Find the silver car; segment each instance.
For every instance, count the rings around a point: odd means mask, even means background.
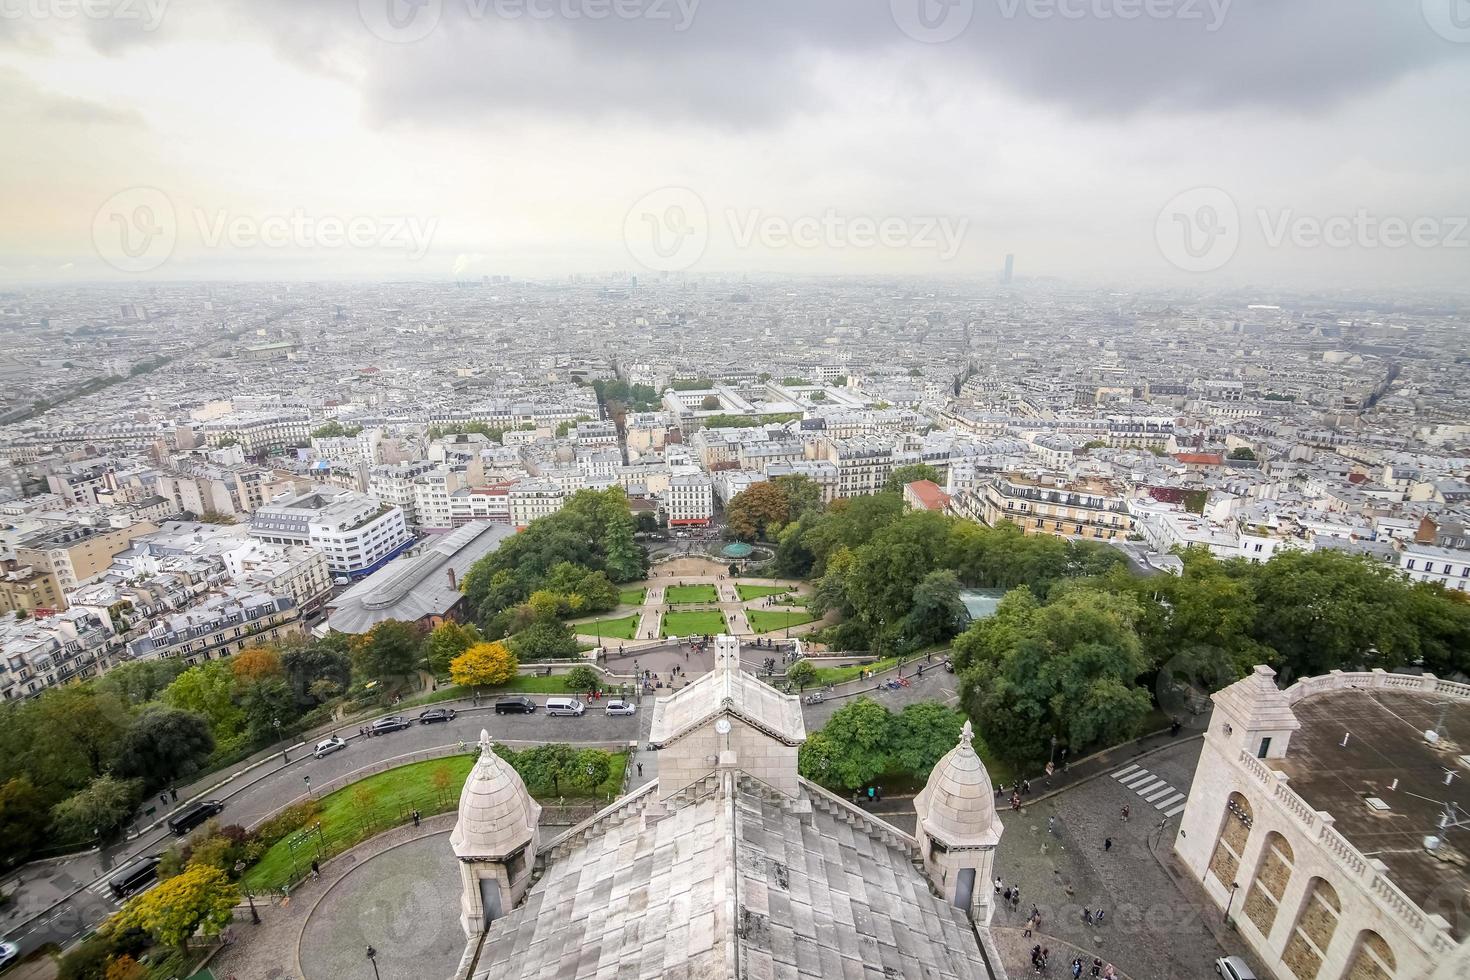
[[[1215,963],[1215,970],[1223,980],[1256,980],[1256,976],[1250,967],[1240,956],[1228,956],[1217,959]]]
[[[313,750],[313,756],[319,759],[346,747],[346,742],[341,738],[337,736],[331,736],[317,743]]]
[[[630,702],[619,700],[610,700],[606,705],[605,709],[607,716],[630,716],[635,714],[636,710],[636,705]]]

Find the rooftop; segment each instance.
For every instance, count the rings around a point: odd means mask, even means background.
[[[1394,884],[1426,912],[1444,915],[1458,941],[1466,938],[1466,920],[1457,912],[1470,897],[1470,826],[1440,830],[1444,803],[1457,802],[1463,820],[1470,798],[1470,701],[1416,692],[1377,690],[1345,690],[1309,696],[1292,705],[1301,727],[1294,735],[1286,758],[1268,763],[1290,776],[1290,786],[1315,809],[1328,811],[1335,819],[1335,829],[1368,858],[1383,861]],[[1442,838],[1438,853],[1431,855],[1423,845],[1429,835]],[[1428,744],[1423,732],[1439,728],[1438,745]],[[1368,798],[1381,799],[1389,808],[1379,811],[1368,805]],[[1446,772],[1454,772],[1451,784],[1445,785]]]

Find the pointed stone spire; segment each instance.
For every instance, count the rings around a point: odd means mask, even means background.
[[[1211,720],[1210,735],[1222,739],[1227,743],[1244,749],[1261,758],[1279,758],[1284,756],[1291,736],[1300,726],[1286,694],[1275,685],[1275,670],[1265,665],[1257,665],[1251,674],[1217,692],[1212,696],[1216,709]]]
[[[917,819],[916,833],[927,875],[947,901],[980,918],[988,917],[993,889],[989,887],[995,848],[1004,829],[995,809],[995,791],[986,768],[973,747],[974,729],[968,719],[963,725],[958,744],[937,763],[914,803]]]
[[[451,837],[451,845],[460,858],[492,859],[506,856],[527,844],[535,834],[540,808],[533,800],[516,770],[495,752],[487,730],[482,730],[479,741],[480,755],[463,788],[458,809],[459,817]]]

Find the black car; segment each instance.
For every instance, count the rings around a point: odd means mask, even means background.
[[[368,727],[368,734],[372,736],[405,729],[411,726],[411,722],[406,717],[394,715],[380,719]]]
[[[495,704],[495,713],[499,714],[522,713],[533,713],[536,709],[536,703],[527,697],[513,696],[498,699]]]
[[[455,710],[443,708],[432,708],[422,712],[418,717],[418,721],[422,725],[438,722],[447,722],[453,720],[456,716]]]
[[[157,856],[142,857],[127,865],[108,881],[109,887],[119,900],[125,898],[153,882],[157,877],[157,869],[161,859]]]
[[[224,803],[219,801],[200,801],[186,808],[167,820],[167,824],[172,833],[179,836],[183,836],[212,817],[220,813],[224,808]]]

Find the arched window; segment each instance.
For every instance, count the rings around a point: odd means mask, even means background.
[[[1268,835],[1255,876],[1251,883],[1243,909],[1245,915],[1253,923],[1263,936],[1268,936],[1276,919],[1281,899],[1290,880],[1293,868],[1293,852],[1288,842],[1280,834],[1273,832]]]
[[[1283,954],[1283,960],[1297,980],[1315,980],[1325,957],[1325,953],[1338,927],[1341,905],[1335,889],[1324,879],[1315,878],[1310,881],[1291,936]]]
[[[1392,980],[1397,963],[1386,941],[1375,932],[1368,930],[1360,934],[1355,955],[1343,980]]]
[[[1237,876],[1241,859],[1250,835],[1253,813],[1247,800],[1239,793],[1232,793],[1228,799],[1221,829],[1209,869],[1228,890],[1238,881]]]

